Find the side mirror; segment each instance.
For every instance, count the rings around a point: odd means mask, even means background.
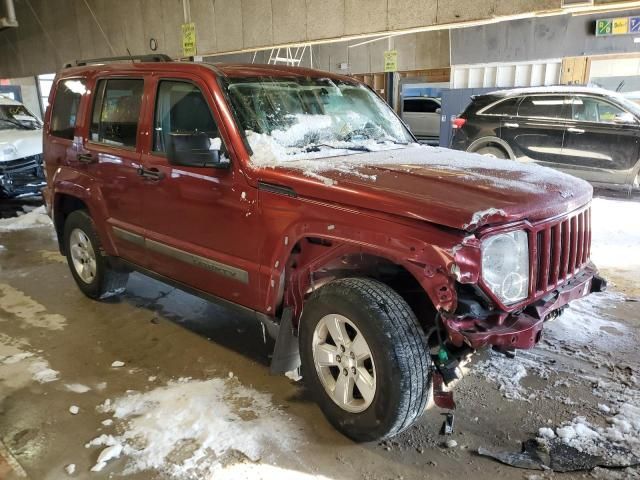
[[[436,114],[440,114],[442,113],[442,109],[441,108],[437,108],[435,111]]]
[[[208,167],[224,169],[229,167],[230,162],[221,155],[222,144],[219,139],[210,139],[206,133],[202,132],[176,133],[171,132],[168,137],[167,148],[167,158],[170,164],[180,166],[203,167]]]
[[[626,112],[619,114],[615,115],[614,119],[614,123],[619,124],[629,125],[630,124],[635,124],[637,123],[635,118],[632,114],[628,112]]]

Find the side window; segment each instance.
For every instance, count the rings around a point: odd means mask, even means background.
[[[404,107],[403,111],[410,113],[435,113],[440,106],[437,102],[429,99],[410,99],[404,101]]]
[[[73,140],[78,109],[81,98],[86,92],[85,81],[81,79],[68,79],[58,82],[50,122],[50,134],[57,137]]]
[[[120,147],[135,148],[144,81],[140,79],[111,79],[107,80],[100,80],[96,89],[93,108],[90,136],[92,141]]]
[[[569,114],[569,109],[570,99],[562,95],[543,95],[541,96],[530,96],[525,98],[520,104],[518,110],[518,116],[522,117],[547,118],[568,118]]]
[[[624,114],[623,110],[603,100],[589,97],[575,97],[572,102],[572,119],[579,121],[583,121],[603,123],[614,123],[616,116]]]
[[[517,116],[517,108],[521,98],[519,97],[515,97],[504,100],[496,104],[492,107],[485,111],[484,114],[492,115],[511,116]]]
[[[207,151],[219,136],[218,129],[205,98],[199,88],[191,83],[178,81],[170,81],[166,80],[159,83],[156,102],[153,149],[156,152],[166,153],[171,147],[173,143],[179,142],[181,137],[201,137],[200,148]]]

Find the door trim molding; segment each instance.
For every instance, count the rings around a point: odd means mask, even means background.
[[[194,266],[204,269],[219,275],[227,277],[245,284],[249,284],[249,275],[248,271],[207,258],[189,252],[145,237],[116,226],[111,226],[115,236],[125,241],[141,246],[149,251],[156,252],[188,264]]]

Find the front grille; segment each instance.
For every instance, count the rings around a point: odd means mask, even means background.
[[[36,169],[42,164],[42,155],[39,154],[19,159],[2,162],[0,162],[0,174],[14,174]]]
[[[554,289],[572,277],[584,267],[590,260],[591,233],[591,212],[589,207],[565,217],[546,223],[534,231],[536,261],[534,265],[534,295],[538,296]]]

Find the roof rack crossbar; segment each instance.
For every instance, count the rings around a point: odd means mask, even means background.
[[[75,63],[68,63],[64,65],[64,68],[70,68],[74,66],[83,66],[95,64],[101,64],[111,62],[125,61],[156,62],[169,62],[173,61],[172,58],[165,54],[148,54],[146,55],[132,55],[110,57],[91,59],[76,60]]]

